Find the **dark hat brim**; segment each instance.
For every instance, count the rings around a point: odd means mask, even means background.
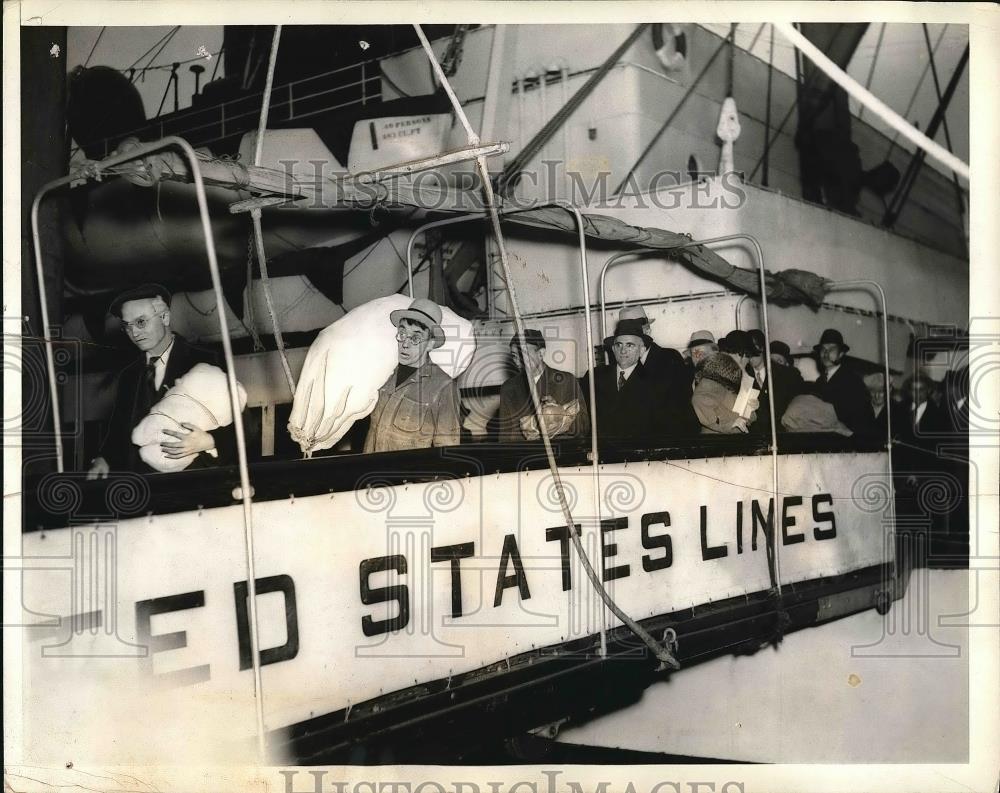
[[[653,339],[649,335],[643,334],[621,333],[619,336],[624,336],[626,335],[635,336],[643,339],[647,347],[651,347],[654,343]],[[605,348],[611,351],[613,346],[614,341],[618,336],[611,336],[604,339],[604,344]]]
[[[126,303],[136,300],[151,299],[158,297],[164,301],[169,306],[172,298],[170,291],[162,285],[154,283],[148,283],[133,288],[118,295],[109,306],[108,313],[120,319],[122,306]]]
[[[836,343],[841,349],[845,353],[849,351],[850,349],[849,345],[839,342],[826,342],[829,343]],[[823,344],[817,344],[812,347],[814,352],[818,353],[822,345]]]

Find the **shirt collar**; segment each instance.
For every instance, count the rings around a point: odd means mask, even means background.
[[[638,363],[634,364],[626,369],[622,369],[617,363],[616,366],[618,373],[624,374],[625,378],[628,379],[638,364]]]
[[[840,364],[837,364],[829,368],[825,373],[826,380],[829,381],[836,374],[840,367]]]
[[[168,359],[174,345],[175,340],[175,336],[171,333],[171,340],[164,352],[157,356],[152,356],[148,352],[145,354],[147,365],[150,363],[166,365]]]

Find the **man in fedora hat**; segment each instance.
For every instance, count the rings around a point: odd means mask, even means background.
[[[641,362],[642,352],[653,342],[645,331],[641,319],[626,319],[618,321],[613,336],[605,340],[605,346],[611,350],[616,364],[598,367],[594,373],[594,380],[599,436],[611,442],[653,445],[673,437],[696,432],[697,422],[690,404],[690,390],[686,382],[676,380],[672,383],[666,378],[651,372]],[[589,399],[589,387],[585,376],[582,385],[583,394]]]
[[[499,442],[504,443],[523,442],[526,438],[521,426],[521,417],[535,415],[527,378],[531,377],[535,383],[540,404],[553,403],[558,406],[565,406],[577,401],[578,412],[563,435],[573,438],[584,438],[589,430],[589,419],[580,385],[576,378],[568,372],[554,369],[544,362],[543,355],[546,345],[544,335],[537,329],[526,328],[524,336],[527,358],[523,361],[519,336],[514,336],[510,342],[511,355],[518,372],[502,385],[500,393],[499,424]]]
[[[693,369],[696,369],[706,358],[719,350],[717,342],[713,333],[707,330],[699,330],[691,334],[687,346],[688,351]]]
[[[759,392],[758,419],[753,426],[756,434],[770,435],[770,410],[769,403],[773,389],[775,418],[780,432],[782,415],[794,397],[805,390],[804,381],[796,368],[777,361],[771,356],[771,367],[774,383],[774,387],[768,382],[766,357],[769,353],[766,347],[764,333],[758,329],[751,329],[747,333],[752,349],[746,371],[754,380],[754,386]],[[781,342],[772,342],[771,346],[780,345],[789,353],[788,347]]]
[[[772,340],[770,344],[770,353],[772,364],[776,364],[794,368],[794,362],[789,345],[783,341],[777,340]]]
[[[444,344],[445,336],[440,324],[442,317],[441,308],[431,300],[422,298],[413,300],[408,308],[391,311],[389,318],[396,329],[398,367],[380,389],[377,403],[373,412],[364,446],[365,453],[432,447],[457,444],[460,440],[460,425],[458,391],[455,382],[439,367],[428,359],[430,351]]]
[[[109,306],[109,313],[119,319],[124,333],[141,353],[122,370],[116,383],[116,394],[107,430],[99,451],[88,470],[88,479],[105,478],[112,469],[147,473],[154,471],[139,458],[139,449],[131,440],[132,431],[175,381],[200,362],[219,366],[214,353],[193,346],[171,329],[170,294],[165,287],[150,282],[119,294]],[[163,430],[177,440],[161,444],[165,455],[174,459],[197,454],[193,467],[217,464],[221,454],[224,460],[232,457],[235,447],[235,437],[232,425],[208,432],[184,423],[184,430]]]
[[[650,326],[655,320],[650,320],[642,306],[624,306],[619,313],[618,321],[627,320],[633,320],[641,322],[642,330],[648,341],[648,345],[640,357],[640,361],[646,370],[654,376],[665,378],[669,381],[680,379],[690,386],[691,374],[680,353],[673,349],[661,347],[652,340]]]
[[[844,356],[850,349],[837,329],[826,329],[813,349],[817,357],[821,373],[816,385],[818,396],[834,406],[838,419],[852,431],[856,436],[870,438],[878,434],[867,388],[859,375],[842,364]]]

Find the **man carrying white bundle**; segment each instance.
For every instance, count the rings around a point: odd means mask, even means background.
[[[371,423],[364,445],[364,452],[379,452],[459,444],[460,439],[460,423],[457,385],[445,372],[427,358],[430,351],[445,344],[445,335],[441,325],[442,311],[438,305],[427,299],[416,299],[405,309],[390,311],[389,319],[397,329],[397,367],[379,390],[378,401],[371,415]]]
[[[160,400],[173,383],[198,363],[216,364],[215,356],[210,352],[193,346],[170,329],[170,292],[159,284],[146,284],[122,293],[111,304],[109,312],[120,319],[123,330],[130,340],[142,353],[124,368],[118,378],[114,403],[108,429],[98,455],[91,463],[87,479],[105,478],[112,469],[147,473],[154,471],[140,457],[138,448],[131,440],[133,429]],[[235,445],[231,426],[208,432],[186,422],[178,430],[164,430],[175,439],[161,444],[165,457],[178,459],[196,454],[195,466],[219,464],[220,452],[231,456]]]

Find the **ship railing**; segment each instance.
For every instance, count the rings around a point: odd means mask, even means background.
[[[273,122],[287,123],[313,117],[320,114],[356,106],[363,106],[382,99],[381,76],[378,59],[369,59],[319,74],[299,79],[274,88],[270,112]],[[182,135],[193,144],[202,146],[257,129],[263,92],[256,92],[208,107],[191,108],[152,120],[136,128],[101,139],[104,157],[109,156],[117,141],[129,136],[140,136],[154,132],[161,138],[169,134]],[[350,91],[351,98],[344,101],[319,102],[323,97],[334,97]],[[344,75],[351,70],[357,71],[358,75]]]
[[[767,312],[766,280],[763,251],[757,239],[750,234],[739,233],[701,240],[693,240],[678,248],[687,248],[705,245],[713,245],[740,240],[748,242],[753,249],[759,276],[759,282],[762,305],[762,321],[765,338],[765,349],[769,349],[770,339]],[[607,338],[606,283],[608,270],[629,256],[636,255],[665,254],[663,250],[643,248],[613,255],[605,262],[601,270],[599,282],[600,316],[602,338]],[[768,401],[770,425],[770,453],[772,465],[772,496],[776,505],[778,502],[778,475],[777,434],[774,409],[775,400],[771,397]],[[779,596],[781,593],[780,555],[779,544],[771,539],[775,571],[775,586]],[[769,355],[764,355],[767,383],[773,383],[772,364]]]
[[[90,167],[90,175],[98,176],[101,170],[107,170],[126,162],[139,159],[165,149],[175,148],[180,150],[188,165],[195,190],[208,264],[216,305],[235,435],[240,487],[237,495],[242,502],[250,621],[250,639],[257,725],[258,751],[264,757],[264,728],[255,571],[252,506],[253,489],[250,481],[243,413],[241,409],[221,277],[212,230],[205,187],[197,154],[189,142],[177,136],[170,136],[157,141],[140,145],[124,153],[107,158]],[[82,184],[79,172],[45,183],[35,196],[31,210],[31,223],[37,285],[41,307],[42,325],[58,474],[64,473],[60,412],[53,344],[53,329],[50,323],[44,266],[44,258],[39,230],[39,212],[42,201],[57,190]]]

